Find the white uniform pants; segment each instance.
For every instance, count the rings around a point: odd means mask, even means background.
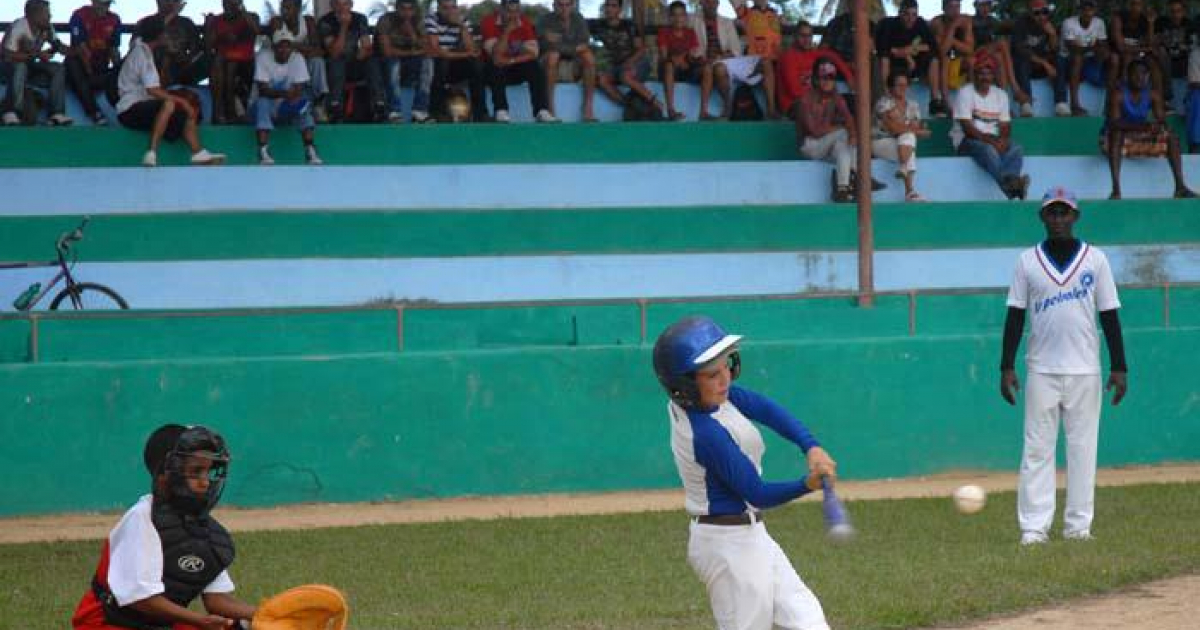
[[[915,149],[917,144],[916,135],[910,132],[906,132],[896,137],[877,138],[872,141],[873,156],[897,163],[898,170],[912,173],[917,171]],[[906,162],[900,164],[899,151],[899,146],[906,146],[914,149]]]
[[[1028,373],[1025,393],[1024,448],[1018,488],[1018,521],[1022,532],[1036,532],[1046,535],[1054,519],[1056,483],[1056,444],[1060,419],[1064,425],[1067,453],[1067,491],[1064,518],[1064,534],[1082,533],[1090,529],[1094,513],[1094,486],[1096,473],[1099,420],[1102,395],[1100,374],[1067,375]]]
[[[807,158],[813,160],[822,160],[836,164],[837,180],[837,185],[842,187],[849,186],[850,180],[850,172],[854,166],[856,159],[856,148],[850,145],[847,131],[843,128],[839,128],[821,137],[806,137],[799,151]]]
[[[762,522],[741,526],[709,525],[692,522],[690,529],[687,561],[707,588],[718,630],[769,630],[776,628],[791,630],[829,630],[822,608],[816,597],[800,578],[784,553],[768,533]]]

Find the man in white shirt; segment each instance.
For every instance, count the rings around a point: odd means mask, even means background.
[[[1027,370],[1025,400],[1024,445],[1018,490],[1018,515],[1022,545],[1044,544],[1055,514],[1055,448],[1060,420],[1064,424],[1067,446],[1067,494],[1063,536],[1069,540],[1091,540],[1099,421],[1102,400],[1099,343],[1095,321],[1098,313],[1108,347],[1111,365],[1106,390],[1114,392],[1113,405],[1119,404],[1127,389],[1127,369],[1118,311],[1120,303],[1108,259],[1100,250],[1074,237],[1071,229],[1080,216],[1076,199],[1071,192],[1056,186],[1044,195],[1040,213],[1048,239],[1020,254],[1007,299],[1008,308],[1003,337],[1000,388],[1003,399],[1014,405],[1019,382],[1013,364],[1028,312],[1030,320],[1030,336],[1026,353]]]
[[[957,93],[953,109],[954,123],[949,134],[959,154],[970,156],[992,176],[1008,199],[1025,199],[1030,180],[1028,175],[1022,175],[1023,149],[1011,141],[1011,118],[1008,96],[1004,91],[994,87],[996,59],[984,53],[976,56],[974,68],[975,82],[962,87]]]
[[[1095,0],[1081,0],[1078,16],[1070,16],[1064,21],[1060,39],[1061,43],[1058,61],[1056,95],[1062,95],[1064,85],[1069,87],[1069,104],[1061,100],[1061,96],[1057,96],[1055,111],[1058,116],[1088,116],[1088,111],[1079,104],[1079,84],[1085,77],[1094,85],[1101,86],[1104,68],[1109,62],[1108,34],[1104,21],[1098,16]]]
[[[128,128],[150,131],[149,147],[143,157],[142,164],[149,167],[158,166],[157,151],[161,139],[173,141],[182,137],[191,149],[191,163],[199,165],[221,164],[226,160],[224,154],[210,152],[201,146],[198,135],[197,124],[199,113],[185,97],[168,92],[161,84],[159,73],[154,61],[154,50],[164,45],[165,26],[161,17],[153,15],[139,21],[137,28],[138,36],[125,60],[118,78],[119,100],[116,107],[120,123]]]
[[[18,19],[11,24],[0,45],[0,78],[6,79],[8,90],[0,109],[3,113],[0,122],[7,126],[20,124],[22,112],[26,109],[24,101],[27,84],[35,84],[49,88],[48,124],[56,126],[70,125],[74,121],[65,114],[66,73],[64,64],[50,61],[56,53],[66,53],[68,49],[55,38],[50,20],[50,9],[48,0],[26,0],[23,17]]]
[[[301,54],[292,50],[296,38],[286,30],[279,30],[273,36],[273,49],[260,51],[256,58],[254,79],[257,96],[252,106],[256,122],[259,163],[272,166],[275,162],[269,150],[269,138],[275,122],[289,122],[300,129],[303,143],[306,163],[310,165],[319,165],[323,163],[316,151],[314,140],[315,121],[311,112],[311,103],[306,95],[310,78],[305,60]]]

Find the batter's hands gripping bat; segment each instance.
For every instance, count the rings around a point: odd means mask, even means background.
[[[251,630],[345,630],[348,613],[348,608],[345,598],[337,589],[321,584],[310,584],[295,587],[263,601],[259,606],[251,622]]]
[[[821,476],[823,495],[823,512],[828,537],[835,542],[847,542],[855,536],[855,530],[849,521],[848,515],[827,476]]]

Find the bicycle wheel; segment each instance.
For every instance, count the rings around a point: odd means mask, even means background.
[[[57,294],[50,305],[50,310],[58,310],[61,304],[66,308],[76,308],[74,304],[79,303],[79,308],[87,310],[105,310],[128,309],[128,305],[124,299],[112,289],[99,284],[83,282],[69,286]],[[76,299],[70,299],[73,292]]]

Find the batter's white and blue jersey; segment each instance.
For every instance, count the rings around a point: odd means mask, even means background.
[[[687,410],[672,401],[668,403],[674,458],[684,487],[686,511],[693,516],[739,514],[752,509],[764,509],[779,505],[809,492],[804,479],[785,482],[767,482],[763,480],[761,462],[765,447],[761,433],[752,421],[767,426],[805,451],[819,445],[807,428],[778,404],[762,395],[735,386],[730,388],[728,400],[717,408],[706,410]]]
[[[1099,250],[1082,241],[1076,255],[1060,268],[1045,251],[1043,243],[1026,250],[1019,256],[1007,300],[1007,306],[1025,309],[1030,323],[1030,332],[1026,353],[1027,368],[1031,372],[1046,374],[1100,374],[1099,337],[1096,324],[1097,312],[1119,309],[1120,305],[1113,276],[1106,256]]]

